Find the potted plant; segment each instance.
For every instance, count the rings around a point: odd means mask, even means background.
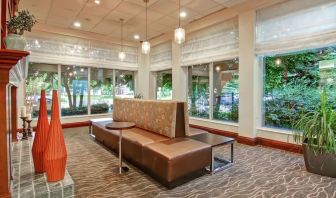
[[[321,100],[317,107],[314,111],[303,114],[299,120],[294,126],[294,142],[303,142],[303,152],[305,164],[308,172],[331,177],[336,178],[336,111],[333,105],[328,102],[328,98],[327,91],[324,89],[321,93]]]
[[[31,30],[35,23],[37,22],[34,16],[35,15],[30,14],[28,10],[23,10],[18,12],[16,16],[12,17],[8,22],[7,20],[7,26],[9,34],[8,35],[5,40],[6,46],[9,49],[24,50],[26,45],[26,42],[23,36],[23,32],[27,31],[31,32]]]

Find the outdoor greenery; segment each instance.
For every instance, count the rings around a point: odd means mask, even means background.
[[[292,128],[294,123],[297,123],[300,119],[302,114],[315,111],[320,101],[319,89],[323,87],[327,89],[331,96],[335,96],[336,74],[335,66],[336,62],[336,47],[327,47],[327,48],[311,50],[286,55],[265,57],[265,70],[264,101],[264,120],[266,126],[285,128]],[[336,104],[333,100],[332,105]]]
[[[107,113],[109,112],[109,108],[110,108],[108,104],[104,103],[100,104],[95,104],[91,105],[91,114],[98,114]]]
[[[35,15],[30,14],[28,10],[23,10],[18,12],[17,16],[12,17],[8,22],[7,20],[7,26],[9,33],[23,35],[24,31],[28,31],[31,32],[31,30],[34,25],[37,21],[34,16]]]
[[[48,115],[50,115],[52,90],[57,89],[58,85],[58,83],[57,68],[53,69],[53,65],[41,64],[30,63],[28,69],[28,75],[26,79],[26,94],[25,98],[27,102],[29,102],[32,108],[32,116],[33,118],[38,116],[39,106],[39,100],[41,91],[43,88],[46,92],[47,102]]]
[[[209,118],[209,77],[207,76],[192,76],[192,86],[190,92],[189,90],[190,110],[190,115],[194,117],[205,118]]]
[[[83,115],[87,114],[87,101],[86,99],[88,86],[87,77],[87,69],[73,66],[62,66],[61,71],[61,78],[62,90],[61,94],[63,97],[66,93],[66,101],[68,104],[67,106],[61,105],[62,109],[61,110],[62,116],[77,115]]]
[[[321,153],[325,152],[332,153],[336,153],[336,111],[334,105],[331,103],[335,101],[335,98],[329,98],[325,88],[320,95],[320,100],[316,107],[314,111],[311,111],[301,115],[300,119],[298,121],[294,126],[295,132],[294,140],[300,143],[304,141],[306,143],[314,150]]]
[[[157,75],[157,99],[172,99],[172,75],[171,73],[163,72],[158,72]]]

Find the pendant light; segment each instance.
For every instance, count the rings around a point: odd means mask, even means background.
[[[174,37],[174,39],[176,43],[181,44],[185,41],[185,31],[181,26],[181,19],[180,15],[181,11],[181,7],[180,3],[181,4],[180,0],[179,1],[179,26],[176,30],[175,28]]]
[[[149,0],[144,0],[144,1],[146,4],[146,14],[145,12],[146,16],[146,28],[145,37],[145,41],[142,42],[142,53],[144,54],[148,54],[150,51],[150,44],[147,40],[147,5]]]
[[[119,53],[118,52],[118,57],[120,61],[124,61],[125,57],[126,59],[126,54],[123,50],[123,25],[124,19],[120,19],[121,25],[121,49]]]

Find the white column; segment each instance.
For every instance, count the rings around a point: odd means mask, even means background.
[[[157,78],[156,77],[156,73],[151,71],[149,71],[149,99],[156,99],[156,85],[157,87],[156,82]]]
[[[256,14],[255,10],[251,10],[253,11],[248,11],[239,15],[239,123],[238,132],[240,136],[251,138],[255,138],[257,129],[260,125],[261,106],[262,72],[262,67],[258,63],[255,53],[255,30]]]
[[[138,93],[142,95],[144,99],[149,99],[149,71],[150,73],[149,66],[149,54],[142,54],[141,50],[141,46],[138,51],[139,62],[139,66],[137,76],[137,89]]]
[[[187,94],[188,76],[188,72],[187,67],[181,67],[180,63],[181,55],[181,46],[175,42],[173,40],[172,42],[172,78],[173,96],[173,100],[186,101],[187,101]]]

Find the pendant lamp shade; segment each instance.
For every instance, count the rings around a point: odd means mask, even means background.
[[[174,35],[174,39],[176,43],[181,44],[185,41],[185,31],[181,26],[181,19],[180,15],[181,11],[180,0],[179,1],[179,26],[176,30],[175,28]]]
[[[143,54],[147,54],[150,53],[150,48],[151,48],[150,44],[147,39],[147,28],[148,30],[147,25],[147,21],[148,23],[147,18],[147,5],[149,0],[144,0],[144,1],[146,4],[146,38],[145,38],[146,40],[142,42],[142,52]]]
[[[120,61],[124,61],[126,57],[126,53],[122,51],[121,50],[118,54],[118,57]]]
[[[185,30],[183,28],[179,27],[180,28],[175,29],[174,35],[174,39],[176,43],[181,44],[185,41]]]
[[[148,54],[150,51],[150,43],[148,41],[144,41],[143,43],[142,41],[142,53],[144,54]]]
[[[118,57],[121,62],[123,62],[125,59],[126,58],[126,54],[123,49],[123,25],[124,19],[120,19],[121,25],[121,49],[119,53],[118,52]]]

